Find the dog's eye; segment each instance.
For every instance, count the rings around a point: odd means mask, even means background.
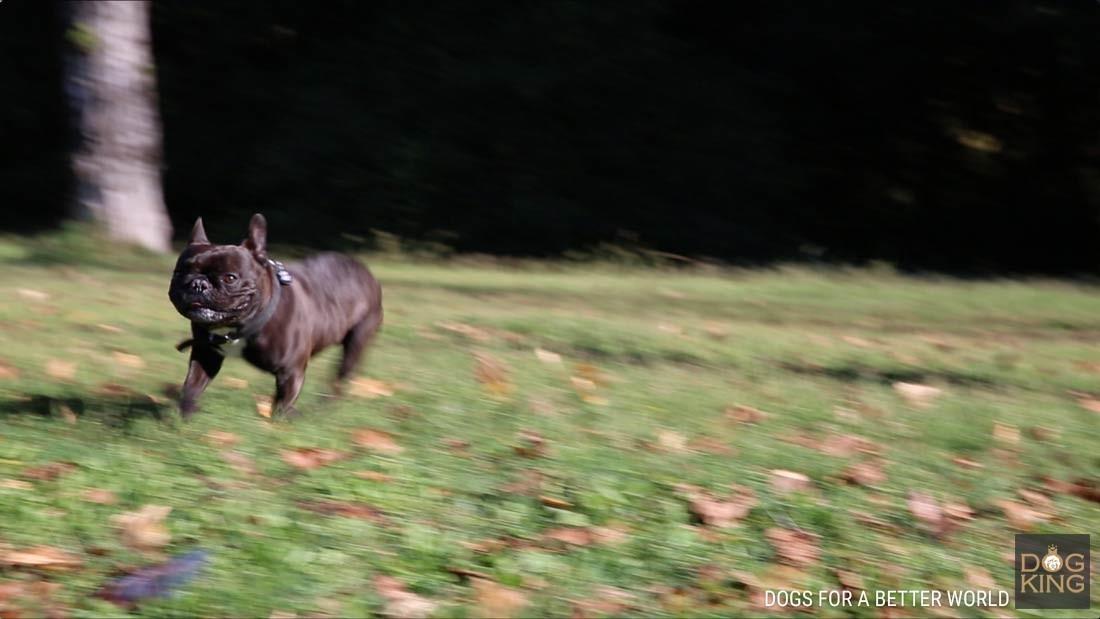
[[[225,283],[232,283],[239,279],[237,275],[230,273],[221,275],[221,280]]]

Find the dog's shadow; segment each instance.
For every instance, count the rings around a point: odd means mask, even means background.
[[[61,394],[19,393],[0,398],[0,418],[24,415],[54,419],[63,422],[73,423],[80,419],[93,419],[108,426],[125,429],[138,420],[147,419],[162,421],[170,417],[169,412],[175,407],[167,401],[139,393],[119,390],[111,393],[72,392]]]

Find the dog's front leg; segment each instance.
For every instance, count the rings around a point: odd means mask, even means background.
[[[219,372],[224,358],[213,350],[205,346],[193,346],[191,352],[188,372],[183,385],[180,406],[181,415],[186,419],[197,409],[199,398],[213,379]]]
[[[305,368],[303,364],[303,367],[280,370],[276,373],[276,393],[274,403],[274,410],[282,416],[290,418],[298,415],[294,404],[299,395],[305,380]]]

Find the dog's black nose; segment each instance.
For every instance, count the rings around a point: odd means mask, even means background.
[[[193,279],[189,282],[190,289],[195,292],[207,292],[211,287],[211,285],[207,279],[200,276]]]

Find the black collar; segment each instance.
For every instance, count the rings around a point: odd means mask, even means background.
[[[249,339],[258,334],[263,327],[273,316],[278,307],[281,297],[281,287],[289,285],[293,282],[293,278],[281,262],[268,259],[268,271],[272,276],[274,284],[272,298],[257,314],[240,325],[236,329],[223,334],[207,331],[207,343],[216,349],[226,344],[242,339]],[[180,343],[176,348],[181,352],[195,343],[193,338]]]

